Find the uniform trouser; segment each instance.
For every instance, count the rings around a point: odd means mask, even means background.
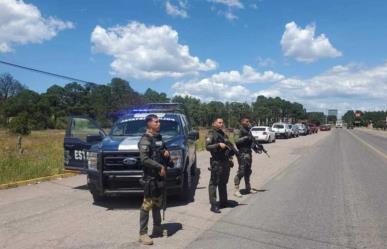
[[[158,197],[145,197],[142,205],[140,211],[140,235],[146,234],[148,233],[148,229],[149,213],[151,209],[152,211],[153,223],[154,226],[160,226],[161,224],[161,209],[162,197],[160,196]]]
[[[238,161],[239,166],[238,169],[237,173],[234,179],[234,184],[239,187],[241,179],[244,178],[245,182],[246,189],[250,190],[251,186],[250,185],[250,177],[252,172],[251,168],[252,160],[252,154],[250,153],[242,153],[244,152],[240,153],[240,157]]]
[[[228,200],[227,193],[227,183],[229,178],[230,172],[230,163],[227,159],[227,161],[217,161],[213,160],[211,163],[211,175],[209,183],[209,200],[211,205],[216,205],[216,192],[218,188],[219,196],[219,200],[220,204],[226,204]]]

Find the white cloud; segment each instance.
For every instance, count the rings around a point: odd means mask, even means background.
[[[314,24],[306,26],[305,29],[299,28],[295,22],[291,22],[286,24],[284,33],[283,33],[281,41],[281,45],[285,56],[293,57],[299,61],[310,63],[323,58],[333,58],[337,57],[342,56],[342,53],[333,47],[328,38],[323,34],[316,37],[315,34],[315,30],[316,28]]]
[[[217,74],[212,75],[210,79],[215,82],[219,82],[228,84],[232,83],[234,84],[257,83],[266,83],[275,82],[284,79],[284,76],[273,72],[274,71],[266,71],[262,73],[256,71],[253,67],[244,64],[242,72],[237,71],[233,70],[228,72],[221,72]]]
[[[113,56],[113,62],[111,63],[112,73],[118,76],[153,80],[165,77],[171,77],[175,78],[196,75],[201,71],[207,71],[215,69],[217,66],[216,62],[208,58],[204,62],[199,60],[199,58],[191,55],[188,46],[179,44],[178,33],[169,26],[165,25],[161,26],[150,26],[134,21],[125,26],[117,26],[106,29],[97,25],[91,35],[92,49],[95,52],[102,53]]]
[[[175,83],[172,87],[175,91],[175,95],[190,96],[198,98],[204,101],[211,101],[215,100],[222,101],[239,101],[241,102],[246,100],[251,101],[253,100],[249,90],[245,87],[240,85],[236,85],[230,86],[230,85],[212,81],[207,78],[197,81],[181,82]]]
[[[239,0],[207,0],[210,2],[223,5],[224,6],[228,9],[226,10],[220,10],[219,9],[218,14],[222,15],[227,19],[230,21],[234,21],[234,20],[238,19],[238,16],[234,14],[234,10],[237,9],[244,9],[244,7],[243,3]]]
[[[12,51],[15,45],[21,45],[31,43],[41,43],[44,41],[49,40],[56,36],[59,31],[72,28],[75,26],[70,22],[63,21],[53,17],[44,18],[38,8],[31,4],[27,4],[20,0],[0,0],[0,52],[8,52]]]
[[[269,97],[280,97],[292,101],[296,101],[303,104],[309,111],[325,111],[330,108],[339,109],[342,114],[348,109],[375,110],[387,109],[387,62],[380,65],[368,68],[357,64],[339,65],[333,67],[325,72],[309,78],[286,77],[280,74],[271,71],[267,71],[260,73],[249,66],[244,66],[241,71],[231,71],[218,73],[206,78],[184,82],[179,82],[173,85],[174,95],[187,95],[196,97],[206,101],[216,100],[227,101],[249,102],[255,100],[258,95],[263,95]],[[269,86],[257,91],[251,89],[251,84],[243,84],[246,83],[265,83],[273,83]]]
[[[261,67],[271,67],[275,65],[275,61],[273,59],[269,58],[263,58],[259,57],[258,60],[258,65]]]
[[[188,95],[196,97],[206,101],[215,100],[240,101],[252,101],[257,95],[242,84],[265,83],[277,82],[285,78],[284,76],[270,71],[266,71],[262,73],[258,72],[253,68],[251,66],[245,65],[241,72],[233,70],[226,72],[220,72],[209,77],[197,80],[193,80],[186,82],[179,82],[173,85],[173,89],[175,90],[175,95]]]
[[[165,4],[165,6],[167,14],[176,17],[188,18],[187,7],[187,2],[185,1],[179,0],[177,5],[172,4],[169,0],[167,0]]]
[[[357,65],[351,64],[344,66],[340,65],[333,67],[326,72],[307,79],[287,78],[276,83],[270,88],[263,90],[258,93],[265,95],[269,92],[274,93],[283,98],[303,103],[309,109],[324,110],[328,108],[336,108],[341,110],[365,108],[372,109],[387,109],[387,63],[371,68],[361,68]]]
[[[210,2],[221,4],[222,4],[228,7],[232,8],[236,8],[243,9],[244,7],[243,3],[239,0],[207,0]]]

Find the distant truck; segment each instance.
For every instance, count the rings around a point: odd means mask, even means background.
[[[199,133],[192,128],[187,118],[178,104],[149,104],[139,108],[128,110],[115,122],[109,134],[107,134],[97,125],[95,121],[87,117],[70,117],[64,140],[64,165],[66,169],[79,170],[87,174],[87,184],[95,203],[104,200],[107,196],[123,194],[143,194],[143,189],[139,181],[143,173],[143,168],[139,156],[138,142],[146,130],[145,117],[150,114],[155,114],[159,117],[161,125],[160,132],[174,162],[174,167],[167,170],[167,189],[169,194],[177,194],[183,201],[189,201],[193,177],[196,171],[196,151],[195,142],[199,137]]]
[[[339,121],[336,121],[336,128],[343,128],[343,122],[341,120],[337,120]]]

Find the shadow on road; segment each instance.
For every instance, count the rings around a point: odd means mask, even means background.
[[[252,194],[254,193],[249,193],[246,189],[242,189],[241,191],[240,189],[240,193],[243,195],[247,195]],[[253,189],[259,193],[262,193],[268,191],[267,189]]]
[[[177,232],[180,230],[182,230],[183,227],[181,223],[166,223],[162,224],[163,229],[166,229],[168,233],[168,237],[172,236]]]

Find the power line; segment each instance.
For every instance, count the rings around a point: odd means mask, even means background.
[[[96,84],[96,83],[83,80],[75,78],[68,76],[58,74],[45,71],[32,68],[16,64],[0,60],[0,63],[3,64],[14,67],[26,70],[31,71],[38,73],[45,74],[50,76],[57,77],[74,81],[86,83]]]

